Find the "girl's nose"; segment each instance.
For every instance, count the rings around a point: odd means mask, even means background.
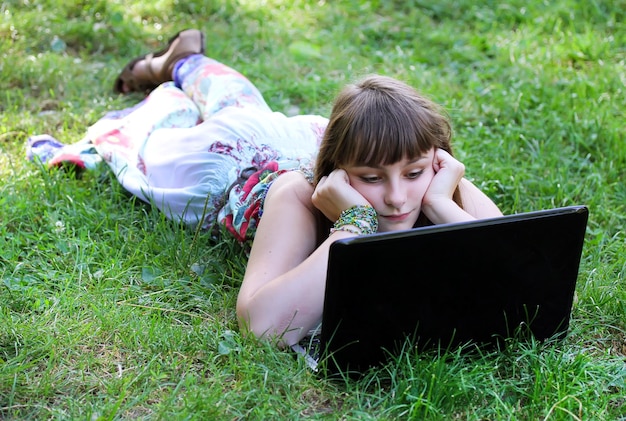
[[[387,188],[385,199],[385,203],[393,208],[400,209],[406,201],[406,191],[399,182],[390,182]]]

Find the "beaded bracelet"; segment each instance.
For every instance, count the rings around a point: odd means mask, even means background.
[[[335,222],[333,228],[330,230],[331,234],[336,231],[345,231],[360,235],[365,235],[377,232],[378,226],[378,220],[376,212],[372,206],[368,205],[355,205],[341,212],[339,219]]]

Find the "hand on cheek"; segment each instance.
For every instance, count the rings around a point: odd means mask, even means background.
[[[343,169],[336,169],[327,176],[321,178],[312,196],[312,201],[315,207],[321,211],[329,220],[336,221],[339,217],[342,211],[356,205],[366,205],[370,203],[356,190],[350,184],[348,175]]]
[[[444,199],[451,200],[455,191],[465,172],[465,168],[463,164],[452,156],[447,152],[438,148],[435,152],[432,166],[435,174],[424,197],[425,204],[431,204],[439,200]]]

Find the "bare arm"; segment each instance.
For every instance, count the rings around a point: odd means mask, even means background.
[[[422,202],[422,210],[429,220],[435,224],[459,222],[475,219],[483,219],[502,216],[501,210],[481,191],[468,180],[463,177],[465,170],[464,165],[443,150],[437,150],[433,164],[436,174]],[[457,185],[460,191],[463,208],[459,207],[451,198]]]
[[[464,178],[459,184],[464,210],[476,219],[484,219],[503,216],[503,214],[494,202],[484,193],[468,180]]]
[[[315,208],[310,200],[314,190],[301,174],[294,172],[284,174],[273,183],[265,200],[264,213],[255,236],[242,286],[237,300],[237,313],[242,328],[260,337],[279,338],[282,345],[293,345],[321,321],[329,246],[334,240],[354,235],[346,232],[336,232],[315,250],[316,236]]]

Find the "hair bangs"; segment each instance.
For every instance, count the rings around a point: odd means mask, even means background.
[[[388,101],[377,101],[370,105],[369,109],[354,116],[353,123],[347,134],[347,138],[352,140],[351,148],[344,148],[344,156],[340,160],[343,165],[376,166],[392,164],[406,158],[413,159],[428,151],[433,146],[425,137],[423,132],[425,128],[420,125],[417,116],[405,107],[398,107],[398,104],[389,104],[389,98],[382,98]]]

